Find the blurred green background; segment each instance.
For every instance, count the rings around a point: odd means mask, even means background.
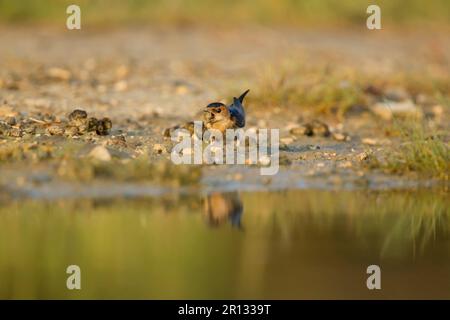
[[[403,26],[408,26],[420,24],[424,27],[448,25],[450,18],[450,0],[380,0],[376,1],[360,0],[302,0],[214,0],[131,0],[127,1],[111,0],[23,0],[19,1],[9,0],[0,0],[0,23],[28,23],[51,24],[64,23],[66,18],[65,9],[69,4],[78,4],[82,11],[82,20],[84,24],[98,25],[119,24],[139,24],[143,23],[177,25],[209,25],[227,26],[234,24],[295,25],[301,26],[306,25],[316,26],[351,25],[364,23],[367,16],[366,9],[370,4],[377,4],[382,8],[382,25]]]

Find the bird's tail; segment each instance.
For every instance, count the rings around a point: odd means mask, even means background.
[[[241,103],[242,103],[245,97],[250,90],[249,89],[247,90],[243,93],[242,93],[240,97],[238,98]]]

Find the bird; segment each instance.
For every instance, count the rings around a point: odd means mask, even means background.
[[[214,129],[218,130],[223,134],[227,129],[231,129],[242,128],[245,126],[245,112],[243,104],[244,99],[247,94],[250,90],[247,90],[238,97],[240,98],[233,97],[233,101],[231,105],[227,106],[223,103],[219,102],[214,102],[207,105],[203,112],[203,121],[206,129]]]
[[[220,102],[214,102],[207,105],[203,110],[202,130],[200,139],[202,139],[205,130],[212,129],[217,129],[223,134],[228,129],[243,128],[246,122],[245,118],[246,118],[243,102],[245,97],[250,90],[247,90],[239,96],[239,98],[234,97],[231,105],[227,106]],[[187,130],[191,135],[195,135],[194,128],[194,120],[183,124],[179,124],[165,129],[163,133],[164,138],[170,138],[175,131],[181,129]]]

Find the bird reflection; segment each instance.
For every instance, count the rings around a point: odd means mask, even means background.
[[[243,205],[239,195],[237,192],[223,193],[214,192],[207,195],[204,200],[204,207],[203,214],[208,224],[212,227],[217,227],[229,221],[234,228],[242,229],[241,219],[243,212]]]

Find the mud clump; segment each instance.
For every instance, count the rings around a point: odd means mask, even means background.
[[[15,126],[12,126],[5,122],[0,122],[0,136],[4,136],[9,137],[18,138],[22,137],[23,133],[21,129]]]
[[[99,120],[94,117],[89,117],[86,111],[80,109],[76,109],[69,114],[68,118],[69,120],[68,127],[70,127],[70,133],[67,135],[80,135],[84,134],[88,132],[94,132],[98,135],[102,136],[109,135],[112,127],[112,121],[108,118],[104,118]]]
[[[109,133],[112,127],[112,121],[108,118],[104,118],[100,120],[99,120],[97,124],[96,131],[97,134],[102,136],[107,135],[109,135]]]
[[[69,121],[69,124],[75,126],[80,126],[85,124],[86,122],[87,116],[87,112],[78,108],[70,113],[68,117]]]
[[[294,135],[298,135],[315,136],[329,137],[331,133],[327,124],[318,120],[313,120],[313,121],[303,124],[298,127],[291,129],[290,133]]]
[[[182,124],[173,126],[174,127],[166,128],[163,132],[164,139],[165,138],[169,138],[173,135],[174,135],[177,130],[187,130],[191,136],[193,135],[195,131],[194,128],[194,123],[193,121]],[[203,130],[205,130],[205,126],[203,124]]]

